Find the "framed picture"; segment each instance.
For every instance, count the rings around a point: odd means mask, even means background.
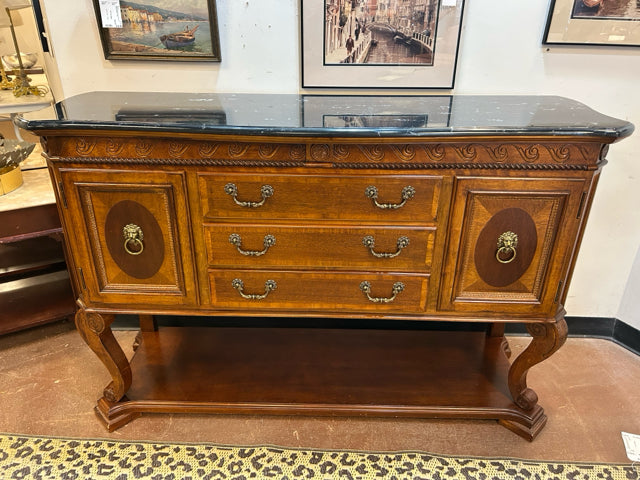
[[[340,87],[345,88],[453,88],[463,12],[464,0],[301,0],[302,44],[302,86],[306,88]]]
[[[138,0],[134,1],[123,0],[115,1],[93,0],[100,34],[106,59],[112,60],[123,59],[146,60],[211,61],[220,61],[220,49],[215,0]]]
[[[543,41],[544,44],[566,45],[600,45],[623,46],[640,46],[640,1],[634,0],[552,0],[551,3]]]

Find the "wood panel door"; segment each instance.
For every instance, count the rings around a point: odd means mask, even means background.
[[[75,234],[72,239],[75,264],[81,270],[82,292],[87,303],[100,303],[104,302],[134,305],[192,305],[197,303],[188,214],[185,196],[185,180],[183,174],[162,172],[67,171],[61,170],[61,174],[68,208],[63,208],[63,213]]]
[[[475,177],[461,177],[456,181],[439,306],[441,310],[492,315],[503,312],[535,317],[549,317],[556,313],[558,292],[570,262],[586,192],[584,179],[483,178]]]

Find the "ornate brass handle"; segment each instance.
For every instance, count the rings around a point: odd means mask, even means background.
[[[265,283],[265,294],[245,294],[243,291],[244,285],[241,279],[236,278],[232,282],[232,287],[237,290],[241,297],[245,299],[254,300],[261,300],[267,297],[269,293],[277,288],[277,283],[273,280],[267,280]]]
[[[517,253],[516,248],[518,244],[518,236],[514,232],[508,231],[501,234],[498,239],[497,244],[496,258],[500,263],[507,264],[515,260]]]
[[[373,297],[370,295],[371,291],[371,285],[368,281],[364,281],[360,283],[360,288],[365,294],[370,301],[374,303],[389,303],[395,300],[397,295],[404,290],[405,286],[402,282],[397,282],[393,284],[392,291],[392,296],[387,298],[383,297]]]
[[[264,249],[261,251],[250,251],[241,249],[242,240],[239,234],[234,233],[229,236],[229,242],[234,245],[237,249],[240,254],[247,256],[261,256],[265,254],[271,246],[274,246],[276,242],[276,238],[272,235],[266,235],[263,240]]]
[[[128,224],[123,228],[124,242],[124,248],[127,253],[131,255],[138,255],[142,253],[144,249],[143,241],[144,237],[142,229],[138,225],[132,224]],[[135,248],[132,250],[130,247],[131,243]]]
[[[265,203],[266,199],[274,195],[274,190],[272,186],[268,185],[263,185],[261,188],[261,192],[262,200],[258,202],[242,201],[237,200],[238,190],[237,186],[233,183],[227,183],[224,188],[225,193],[232,196],[235,203],[240,206],[251,208],[256,208],[261,206]]]
[[[374,251],[375,241],[373,236],[368,235],[363,238],[362,242],[365,247],[369,248],[371,254],[378,258],[392,258],[397,256],[401,253],[402,249],[407,247],[409,244],[409,238],[405,236],[402,236],[397,239],[397,251],[388,253],[385,252],[381,253]]]
[[[411,186],[406,186],[402,189],[401,196],[402,202],[397,204],[384,203],[380,203],[377,201],[378,195],[378,191],[377,187],[373,186],[368,186],[365,190],[365,197],[372,199],[375,206],[381,209],[397,209],[403,207],[407,201],[415,196],[415,188]]]

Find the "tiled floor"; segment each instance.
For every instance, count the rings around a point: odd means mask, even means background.
[[[107,372],[75,331],[71,323],[64,322],[28,331],[0,337],[0,431],[14,433],[134,440],[209,442],[228,444],[273,444],[285,446],[368,450],[419,450],[437,453],[482,456],[504,456],[545,460],[628,462],[619,432],[624,431],[640,434],[640,357],[606,340],[572,338],[550,359],[529,371],[528,383],[538,394],[549,419],[548,424],[536,440],[529,443],[491,421],[458,421],[336,418],[227,416],[145,415],[113,433],[107,433],[93,414],[94,403],[109,379]],[[118,331],[116,335],[129,355],[136,331]],[[523,337],[510,337],[513,354],[519,353],[529,340]]]

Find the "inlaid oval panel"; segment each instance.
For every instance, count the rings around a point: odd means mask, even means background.
[[[158,272],[164,260],[164,243],[162,231],[156,219],[150,211],[140,203],[129,200],[124,200],[115,204],[108,212],[105,223],[105,239],[111,256],[115,262],[126,274],[138,279],[150,278]],[[136,255],[128,253],[125,247],[125,238],[123,232],[124,227],[130,224],[140,227],[143,236],[142,243],[142,252]],[[130,240],[128,247],[132,253],[139,251],[139,243]]]
[[[480,277],[488,284],[495,287],[502,287],[512,284],[522,276],[532,262],[537,246],[537,234],[535,222],[525,210],[518,208],[508,208],[498,212],[486,223],[479,235],[475,246],[474,259],[477,271]],[[517,242],[515,258],[508,263],[501,263],[496,257],[498,250],[498,239],[504,232],[514,232],[517,236]],[[501,259],[508,261],[511,255],[501,255]]]

